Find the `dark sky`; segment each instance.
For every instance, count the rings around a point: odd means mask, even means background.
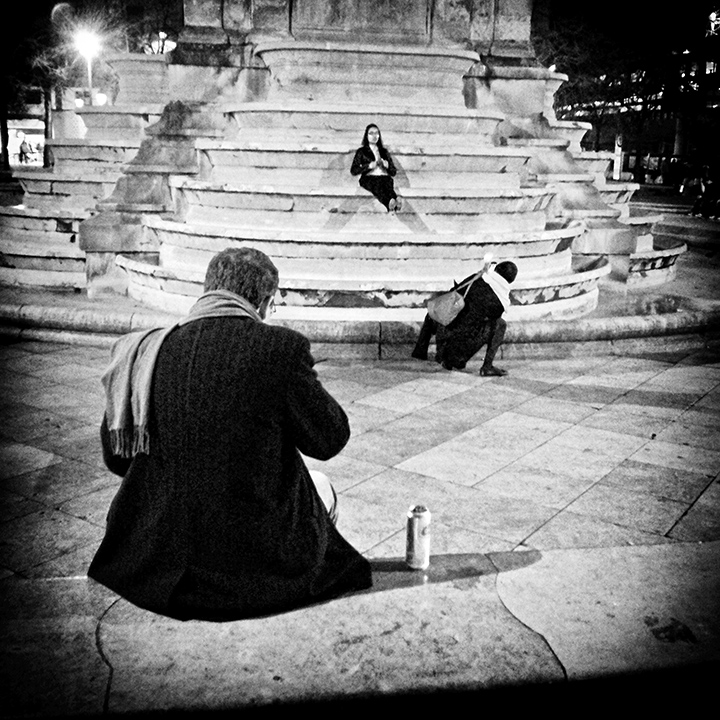
[[[663,3],[644,0],[541,0],[549,6],[553,15],[582,18],[594,28],[601,29],[622,42],[673,47],[692,42],[699,36],[704,36],[710,11],[720,10],[720,0],[684,0],[680,3]]]

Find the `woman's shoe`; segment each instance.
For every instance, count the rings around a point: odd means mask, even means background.
[[[402,209],[403,201],[401,197],[397,196],[395,200],[396,204],[396,211],[400,211]]]
[[[389,203],[388,206],[388,211],[391,212],[395,212],[397,208],[397,203],[396,199],[392,198]]]
[[[486,367],[482,366],[479,372],[480,376],[504,376],[508,374],[506,370],[497,367],[493,365]]]

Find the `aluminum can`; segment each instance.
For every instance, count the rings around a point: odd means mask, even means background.
[[[430,525],[431,515],[426,506],[418,504],[411,506],[407,514],[406,564],[412,569],[419,570],[427,569],[430,563]]]

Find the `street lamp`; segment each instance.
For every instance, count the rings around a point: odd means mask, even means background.
[[[75,36],[75,46],[79,53],[86,59],[89,95],[89,105],[93,105],[92,74],[92,59],[99,53],[100,47],[100,40],[97,35],[87,30],[79,30]]]

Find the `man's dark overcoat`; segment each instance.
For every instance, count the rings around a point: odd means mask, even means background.
[[[225,317],[198,320],[174,329],[161,346],[154,370],[150,425],[150,452],[128,461],[111,454],[106,420],[101,433],[107,466],[125,477],[108,513],[106,534],[87,574],[138,606],[173,617],[223,620],[276,612],[372,585],[369,563],[338,533],[319,497],[300,454],[324,460],[335,456],[349,440],[349,425],[343,409],[323,388],[314,370],[308,340],[298,333],[249,318]]]

